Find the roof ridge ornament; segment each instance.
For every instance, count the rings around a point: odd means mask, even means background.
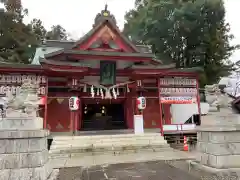
[[[105,7],[101,12],[102,13],[98,13],[95,18],[95,21],[93,27],[94,27],[100,23],[106,20],[110,21],[111,22],[115,25],[116,25],[116,20],[114,16],[112,15],[108,9],[108,5],[106,2]]]
[[[105,7],[105,11],[107,11],[108,5],[106,2]]]

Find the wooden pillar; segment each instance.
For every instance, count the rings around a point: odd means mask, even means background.
[[[45,99],[45,103],[44,107],[45,105],[44,110],[44,119],[43,128],[46,129],[47,129],[47,115],[48,109],[47,111],[48,107],[48,77],[46,77],[46,86]]]
[[[164,135],[163,130],[163,126],[162,111],[161,97],[160,90],[161,87],[160,82],[160,78],[158,78],[157,81],[158,87],[157,85],[158,89],[158,93],[159,103],[159,107],[160,119],[159,126],[161,133],[162,137]]]
[[[124,108],[125,110],[126,122],[128,129],[133,129],[134,127],[134,122],[133,124],[134,119],[134,115],[136,110],[135,100],[136,101],[134,96],[132,94],[134,93],[130,92],[126,94],[126,100],[124,104],[125,108]]]
[[[164,104],[163,106],[164,116],[165,124],[171,124],[171,115],[170,106],[172,105],[168,104]]]
[[[142,96],[142,91],[136,91],[135,94],[136,94],[135,103],[135,107],[136,107],[135,111],[135,115],[143,115],[143,110],[139,110],[138,107],[137,102],[137,98],[140,96]],[[142,88],[142,80],[137,80],[136,86],[136,90],[138,88]]]
[[[81,126],[82,116],[82,103],[80,98],[79,97],[80,102],[79,103],[79,107],[78,111],[75,112],[75,125],[74,130],[76,131],[80,130]]]
[[[130,125],[129,112],[129,106],[128,108],[129,104],[128,96],[126,96],[126,99],[124,103],[124,117],[126,121],[126,125],[128,129]]]
[[[70,111],[70,123],[69,128],[70,126],[69,131],[73,133],[74,133],[75,129],[74,125],[75,127],[75,116],[76,112],[74,111]]]
[[[196,96],[198,108],[199,118],[200,123],[201,121],[201,109],[200,98],[199,89],[200,91],[199,84],[199,79],[197,76],[196,81],[196,86],[197,92]]]

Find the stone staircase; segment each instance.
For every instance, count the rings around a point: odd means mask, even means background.
[[[130,134],[108,135],[103,135],[81,136],[58,136],[54,137],[49,153],[50,153],[51,158],[59,158],[76,157],[80,157],[88,155],[115,154],[113,155],[124,154],[144,152],[153,152],[170,151],[174,151],[159,133],[146,133],[141,135]]]

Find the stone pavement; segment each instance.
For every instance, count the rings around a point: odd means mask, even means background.
[[[165,152],[159,152],[151,153],[153,152],[146,153],[148,152],[142,153],[128,154],[116,155],[112,155],[108,154],[104,155],[89,156],[70,158],[63,158],[51,159],[50,162],[54,168],[78,167],[89,167],[98,165],[111,164],[127,163],[142,162],[154,161],[167,160],[186,160],[195,159],[195,154],[187,152],[177,151],[179,150],[173,150],[175,151]]]
[[[82,167],[74,168],[65,168],[60,170],[59,180],[136,180],[192,180],[201,180],[201,177],[198,178],[192,175],[187,172],[183,171],[168,164],[163,161],[157,161],[153,162],[131,163],[128,164],[124,163],[125,164],[107,165],[95,166],[87,168],[80,168]]]

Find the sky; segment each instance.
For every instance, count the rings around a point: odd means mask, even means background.
[[[34,18],[41,19],[44,25],[49,30],[51,26],[59,24],[63,27],[70,33],[72,38],[77,39],[79,38],[90,30],[94,21],[96,14],[100,12],[104,7],[107,2],[108,8],[114,15],[121,30],[123,28],[125,12],[134,7],[134,0],[66,0],[22,0],[23,6],[29,10],[29,16],[24,21],[29,22]],[[230,43],[236,44],[240,44],[240,24],[238,20],[238,13],[240,5],[240,0],[225,0],[226,14],[226,21],[230,23],[231,28],[231,32],[236,38]],[[231,60],[236,61],[240,60],[240,50],[232,54]]]

